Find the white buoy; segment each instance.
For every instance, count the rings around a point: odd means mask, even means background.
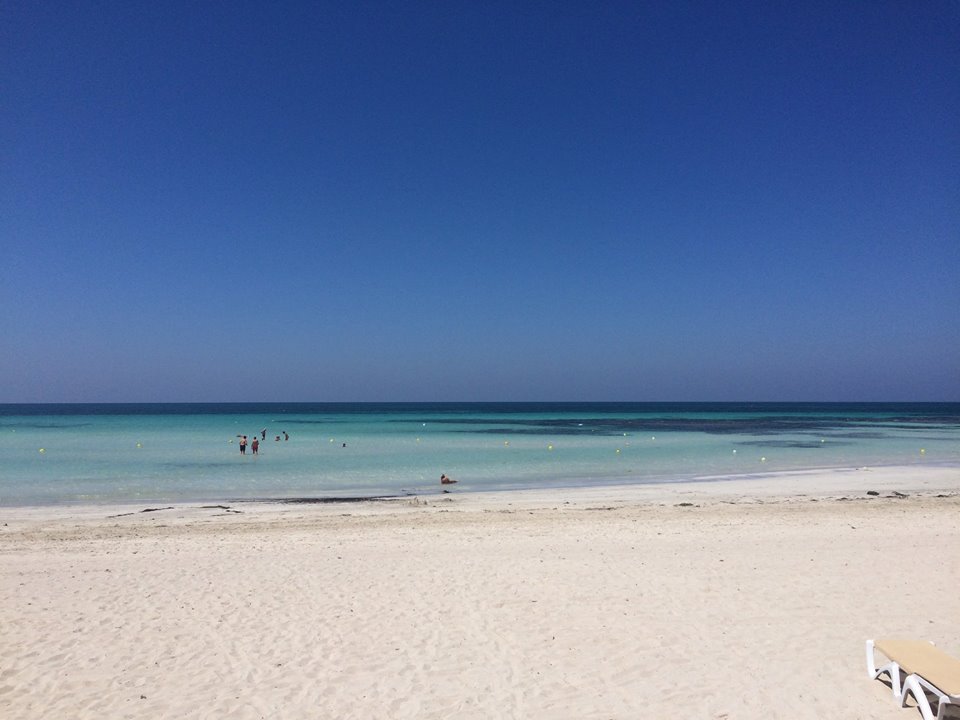
[[[551,452],[554,448],[555,447],[551,444],[548,444],[548,450],[551,450]]]
[[[45,448],[40,448],[38,452],[41,454],[44,454],[46,452]]]
[[[761,457],[761,462],[766,462],[766,457]]]

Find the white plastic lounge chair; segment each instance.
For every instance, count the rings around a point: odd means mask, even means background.
[[[931,643],[922,641],[885,639],[881,640],[867,640],[866,649],[868,675],[872,680],[887,672],[890,678],[893,694],[904,707],[908,693],[913,695],[924,720],[943,720],[947,705],[960,703],[960,660],[941,651]],[[875,659],[875,649],[880,651],[890,661],[877,669]],[[932,710],[925,691],[929,691],[938,698],[936,716]],[[901,672],[907,675],[901,682]]]

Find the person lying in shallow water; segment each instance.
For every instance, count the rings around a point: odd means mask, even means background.
[[[450,478],[444,474],[441,474],[440,480],[441,484],[453,484],[457,482],[456,480]]]

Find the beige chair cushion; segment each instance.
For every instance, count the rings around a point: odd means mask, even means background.
[[[960,696],[960,660],[947,654],[928,642],[912,640],[883,639],[875,641],[875,648],[894,661],[908,674],[916,674],[950,696]]]

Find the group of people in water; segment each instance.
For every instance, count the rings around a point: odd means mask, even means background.
[[[266,427],[260,431],[260,435],[259,439],[256,434],[253,435],[252,440],[248,443],[248,435],[239,435],[240,440],[239,445],[241,455],[246,455],[248,444],[253,454],[258,455],[261,440],[265,441],[266,433]],[[286,431],[282,431],[283,438],[284,442],[289,440],[289,436]],[[277,435],[274,440],[279,443],[281,436]]]

